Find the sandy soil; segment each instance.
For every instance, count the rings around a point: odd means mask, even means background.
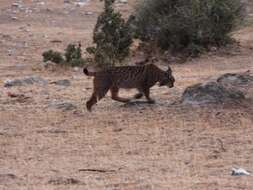
[[[233,34],[241,42],[241,46],[233,50],[209,54],[180,65],[172,64],[177,86],[173,89],[154,87],[151,91],[152,96],[158,103],[154,105],[142,104],[131,104],[125,105],[111,100],[109,96],[105,98],[95,107],[92,113],[87,112],[84,106],[92,91],[92,80],[83,75],[81,70],[75,71],[71,69],[60,69],[54,72],[43,68],[41,53],[48,48],[63,50],[68,43],[81,41],[84,47],[91,45],[92,30],[102,6],[100,0],[91,0],[86,6],[78,7],[72,4],[64,4],[62,0],[46,1],[44,6],[40,1],[24,0],[21,4],[26,8],[22,9],[11,6],[14,1],[2,0],[0,4],[0,159],[0,189],[7,190],[33,189],[40,190],[75,190],[84,189],[93,190],[97,189],[120,190],[161,190],[165,189],[182,190],[213,190],[252,189],[253,185],[252,176],[235,177],[230,175],[232,167],[239,166],[253,172],[253,107],[249,102],[241,105],[193,106],[177,104],[183,91],[187,86],[213,78],[228,72],[239,72],[253,69],[253,27],[247,27]],[[21,78],[30,75],[38,75],[50,82],[60,79],[68,79],[72,82],[70,87],[62,87],[52,84],[42,85],[37,84],[20,87],[4,88],[3,84],[6,79]],[[49,106],[56,101],[64,101],[71,102],[77,107],[73,110],[65,111]],[[127,5],[117,6],[125,15],[129,14],[129,10],[134,3],[134,0]],[[24,94],[28,98],[24,100],[8,97],[8,93]],[[132,96],[134,91],[121,91],[122,96]],[[61,43],[52,43],[51,40],[61,40]],[[86,13],[93,12],[92,16]]]

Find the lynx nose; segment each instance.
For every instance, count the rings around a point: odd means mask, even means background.
[[[169,83],[167,86],[170,88],[173,88],[174,86],[174,84],[173,83]]]

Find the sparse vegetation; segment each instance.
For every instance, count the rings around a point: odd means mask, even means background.
[[[185,59],[187,64],[175,64],[181,57],[170,56],[170,51],[163,57],[159,57],[158,50],[148,41],[144,41],[155,50],[152,54],[137,52],[130,56],[132,64],[142,62],[146,55],[159,59],[155,64],[164,71],[168,67],[165,58],[169,57],[176,81],[173,89],[155,86],[150,92],[150,96],[156,99],[155,105],[147,104],[145,97],[138,100],[133,98],[137,90],[120,90],[119,96],[123,98],[131,97],[131,102],[124,104],[111,100],[111,92],[95,106],[92,113],[86,112],[85,103],[93,92],[93,77],[84,75],[82,68],[74,69],[64,63],[56,64],[51,63],[37,64],[43,61],[42,52],[50,49],[60,51],[63,57],[68,44],[74,41],[82,41],[82,57],[86,59],[86,48],[90,43],[98,12],[102,12],[103,2],[96,0],[42,0],[1,0],[0,25],[0,138],[0,189],[9,190],[25,189],[66,190],[99,190],[107,189],[114,190],[223,190],[250,190],[253,186],[252,174],[253,170],[253,80],[238,75],[253,75],[253,0],[247,0],[250,15],[248,18],[252,23],[232,33],[241,45],[221,49],[211,46],[212,51],[218,51],[195,59]],[[182,96],[188,87],[201,83],[205,87],[210,81],[219,83],[231,90],[238,89],[245,94],[245,99],[237,101],[200,104],[195,101],[185,101]],[[127,15],[133,13],[131,5],[142,0],[117,0],[116,6]],[[237,166],[250,172],[252,176],[232,176]],[[131,50],[141,49],[137,40],[132,45]],[[98,67],[87,67],[92,74]],[[199,98],[194,92],[192,98]],[[213,96],[218,97],[214,91]],[[211,98],[208,93],[206,98]],[[92,60],[93,56],[87,56]],[[20,85],[20,81],[26,82]]]
[[[66,49],[65,52],[65,56],[66,62],[70,62],[76,59],[80,59],[82,57],[81,53],[82,55],[81,49],[81,45],[80,42],[77,48],[75,44],[69,44]]]
[[[124,60],[124,59],[129,53],[129,48],[132,42],[132,37],[130,28],[128,22],[125,22],[120,13],[114,11],[113,6],[114,0],[104,0],[104,10],[98,18],[96,25],[93,32],[93,41],[95,46],[87,48],[87,52],[92,55],[94,62],[100,66],[105,67],[114,65]]]
[[[51,61],[57,64],[63,63],[64,61],[64,59],[61,53],[57,51],[49,50],[44,52],[43,51],[42,57],[43,55],[43,60],[44,62]]]
[[[192,55],[196,55],[212,46],[223,46],[231,42],[230,32],[241,22],[244,16],[243,11],[243,5],[240,0],[191,0],[187,1],[183,0],[175,0],[171,1],[165,0],[146,0],[140,2],[136,9],[135,20],[136,35],[142,40],[157,46],[161,49],[175,51],[184,51]]]
[[[65,50],[64,57],[65,55],[65,60],[61,52],[50,50],[46,51],[42,54],[43,58],[43,61],[46,62],[50,60],[51,61],[57,64],[63,64],[73,66],[71,67],[78,66],[82,66],[86,64],[87,62],[86,60],[82,58],[81,44],[79,42],[79,44],[77,48],[75,44],[69,44]]]

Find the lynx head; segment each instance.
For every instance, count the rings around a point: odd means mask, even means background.
[[[159,82],[159,86],[165,86],[165,85],[169,87],[170,88],[174,87],[175,78],[173,77],[171,68],[168,66],[168,70],[163,72],[163,74]]]

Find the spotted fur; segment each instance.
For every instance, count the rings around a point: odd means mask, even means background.
[[[113,67],[103,70],[96,72],[89,72],[87,68],[83,69],[84,74],[90,76],[94,76],[94,80],[93,82],[94,88],[93,93],[90,99],[86,102],[86,106],[89,111],[91,111],[92,106],[105,96],[110,89],[112,99],[118,101],[128,103],[131,99],[122,98],[118,96],[119,88],[129,89],[136,88],[139,92],[133,97],[139,100],[144,94],[149,103],[154,103],[154,100],[150,98],[150,88],[158,82],[160,87],[166,85],[171,89],[174,85],[175,80],[173,76],[171,68],[169,66],[167,71],[162,70],[152,63],[147,65],[139,66],[129,66]]]

